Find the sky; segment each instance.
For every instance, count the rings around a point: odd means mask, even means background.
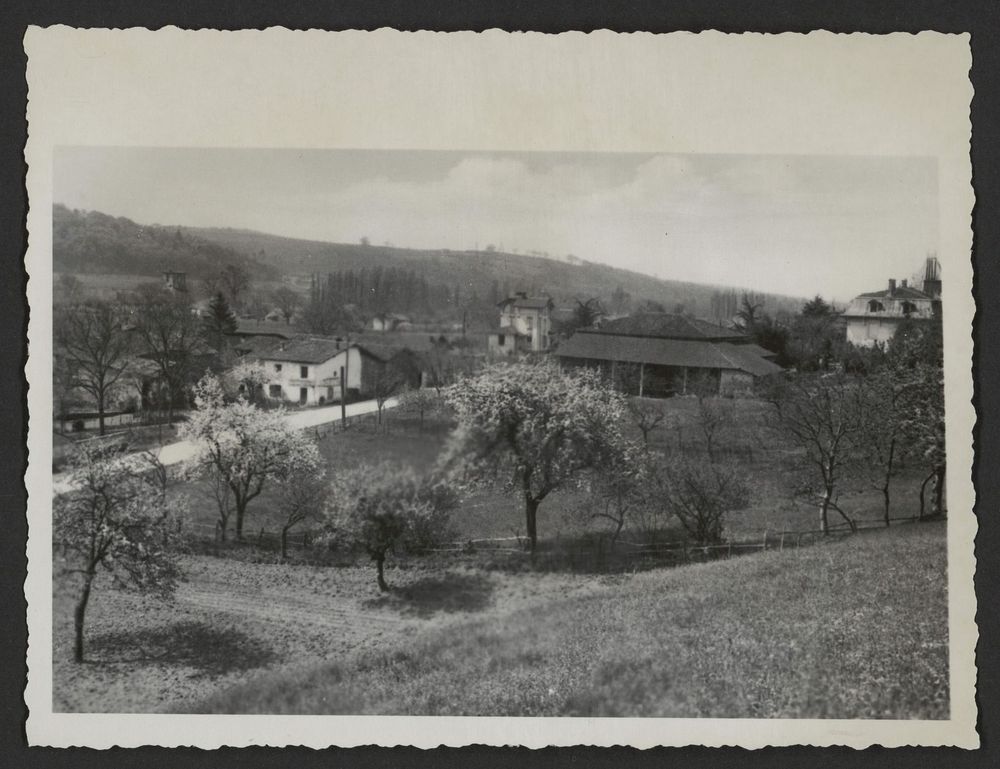
[[[796,296],[820,295],[839,301],[882,287],[890,277],[908,278],[918,271],[928,253],[938,251],[937,163],[929,158],[591,153],[517,153],[345,150],[196,149],[60,147],[55,157],[54,200],[73,208],[94,210],[148,224],[246,228],[279,235],[326,241],[388,243],[399,247],[465,249],[495,247],[502,250],[574,256],[669,279],[735,286]]]

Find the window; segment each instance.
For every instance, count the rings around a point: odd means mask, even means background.
[[[505,345],[505,335],[503,334],[499,334],[498,337],[498,346],[502,346],[501,347]]]
[[[300,366],[300,378],[304,379],[309,377],[309,366]]]
[[[533,330],[534,322],[534,317],[532,316],[527,316],[526,319],[527,327],[529,331],[529,332]]]
[[[274,363],[274,368],[275,372],[279,372],[279,374],[282,370],[282,364],[278,363],[276,363],[275,365]]]
[[[275,385],[273,384],[269,386],[269,397],[273,398],[278,399],[282,397],[282,389],[280,385]]]
[[[881,312],[885,310],[884,305],[880,302],[873,299],[868,302],[868,312]]]
[[[908,317],[916,311],[916,307],[913,303],[906,301],[902,302],[902,311],[904,316]]]

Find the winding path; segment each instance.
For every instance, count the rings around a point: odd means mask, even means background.
[[[341,404],[291,412],[285,415],[286,424],[297,429],[304,429],[336,422],[341,419]],[[198,447],[193,441],[183,440],[161,446],[157,454],[158,460],[165,466],[175,465],[194,456]],[[346,414],[348,418],[366,415],[377,412],[377,404],[375,400],[367,400],[346,405]],[[52,487],[54,496],[64,493],[74,488],[72,473],[65,472],[53,475]],[[398,400],[393,398],[386,401],[384,408],[389,409],[398,405]]]

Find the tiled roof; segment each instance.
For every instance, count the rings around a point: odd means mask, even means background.
[[[869,298],[878,298],[899,299],[932,301],[933,297],[917,289],[910,287],[897,287],[894,291],[890,292],[888,288],[873,292],[864,293],[859,296]]]
[[[739,347],[760,357],[767,359],[767,358],[776,357],[777,354],[756,344],[750,343],[752,344],[740,344]]]
[[[566,358],[615,361],[679,367],[740,370],[759,377],[782,371],[781,367],[758,356],[744,346],[724,342],[714,343],[702,340],[681,340],[607,334],[577,333],[558,348],[555,355]]]
[[[531,309],[543,309],[550,306],[552,300],[549,296],[528,297],[512,296],[501,301],[498,306],[503,307],[511,303],[515,308]]]
[[[245,336],[269,336],[289,339],[296,335],[295,330],[286,324],[282,324],[271,322],[260,321],[252,319],[238,319],[237,326],[236,335]]]
[[[276,340],[265,345],[255,346],[254,354],[267,360],[314,364],[322,363],[334,357],[344,349],[344,344],[334,339],[319,337],[301,337],[281,342]]]
[[[725,340],[738,339],[744,336],[741,332],[705,321],[671,313],[661,313],[647,312],[616,319],[605,320],[598,328],[583,330],[588,333],[651,337],[670,339],[707,340]]]

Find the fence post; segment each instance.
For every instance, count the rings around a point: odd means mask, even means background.
[[[767,550],[767,538],[768,532],[766,528],[764,531],[762,545],[762,550],[765,551]]]
[[[783,548],[785,536],[785,531],[783,530],[782,529],[781,534],[779,546],[779,552],[783,552]]]
[[[261,547],[264,534],[264,528],[262,527],[259,532],[257,540],[257,547],[259,548]]]
[[[728,547],[728,551],[727,558],[731,559],[732,555],[733,544],[730,540]]]

